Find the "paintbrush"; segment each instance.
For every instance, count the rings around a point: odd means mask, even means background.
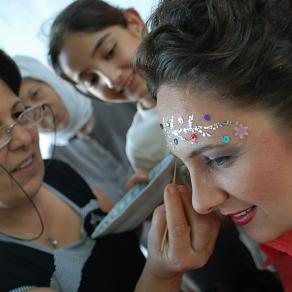
[[[163,236],[161,244],[160,251],[163,252],[167,243],[167,236],[168,232],[167,225],[166,225]],[[174,167],[173,176],[172,183],[175,184],[176,182],[176,174],[177,164],[175,159],[174,163]]]

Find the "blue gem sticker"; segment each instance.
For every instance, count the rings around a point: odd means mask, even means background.
[[[178,139],[176,138],[173,139],[173,144],[178,145]]]
[[[222,138],[221,139],[222,143],[226,144],[230,143],[231,139],[232,138],[228,135],[224,135],[220,137]]]

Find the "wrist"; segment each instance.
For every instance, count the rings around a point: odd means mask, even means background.
[[[176,285],[181,283],[183,273],[178,273],[168,272],[162,273],[161,270],[158,272],[157,273],[154,267],[153,269],[147,260],[144,269],[148,276],[150,278],[155,281],[163,282],[164,283],[168,283],[172,285]]]
[[[152,272],[148,265],[146,263],[145,267],[134,291],[135,292],[147,292],[151,291],[168,292],[178,292],[180,291],[182,275],[175,275],[172,277],[162,277]]]

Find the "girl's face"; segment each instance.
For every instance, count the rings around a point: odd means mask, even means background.
[[[27,202],[27,199],[23,193],[15,183],[13,183],[9,175],[4,172],[3,167],[18,181],[30,197],[34,196],[38,191],[42,183],[44,172],[44,167],[39,148],[39,143],[37,130],[35,126],[27,127],[25,128],[18,124],[16,124],[11,130],[11,141],[0,149],[0,163],[2,167],[0,171],[0,208],[6,209],[16,207],[24,202]],[[16,97],[7,85],[0,79],[0,98],[1,102],[0,113],[0,122],[1,140],[5,135],[5,126],[8,126],[14,123],[16,117],[26,109],[20,99]]]
[[[84,89],[101,100],[115,102],[132,101],[136,101],[148,95],[146,84],[143,78],[136,73],[133,67],[133,61],[137,48],[141,41],[141,33],[144,25],[138,14],[132,10],[125,11],[128,22],[128,26],[124,28],[118,25],[111,26],[96,32],[89,33],[85,32],[75,33],[70,33],[65,37],[62,50],[59,57],[59,62],[64,73],[80,87]]]
[[[69,114],[62,100],[53,89],[53,88],[46,83],[30,79],[23,79],[21,84],[20,95],[22,99],[26,106],[31,106],[39,103],[43,103],[48,104],[51,108],[54,114],[56,126],[57,131],[63,130],[69,124],[70,118]],[[44,119],[40,122],[38,126],[41,130],[48,131],[54,131],[55,129],[52,114],[49,110],[46,109]]]
[[[216,211],[229,218],[244,229],[248,236],[259,242],[266,242],[276,238],[292,228],[292,217],[291,213],[292,199],[292,144],[291,135],[288,131],[286,136],[275,127],[272,120],[268,114],[258,111],[251,111],[234,108],[216,100],[212,94],[203,94],[195,92],[188,92],[184,89],[162,85],[157,94],[159,112],[163,129],[166,135],[171,151],[184,162],[190,173],[192,185],[192,202],[194,210],[201,214],[205,214]]]

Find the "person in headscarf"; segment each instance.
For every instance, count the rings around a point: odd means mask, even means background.
[[[48,110],[43,122],[38,126],[41,133],[41,141],[50,141],[54,146],[49,155],[68,163],[80,173],[105,205],[105,210],[109,210],[113,204],[117,202],[125,192],[124,188],[128,180],[133,173],[125,153],[126,132],[131,123],[135,109],[132,105],[121,104],[111,105],[100,103],[91,103],[90,99],[84,97],[69,84],[60,78],[48,67],[32,57],[24,56],[15,56],[14,59],[21,70],[22,80],[20,95],[27,105],[39,103],[44,103],[49,105],[54,115]]]

